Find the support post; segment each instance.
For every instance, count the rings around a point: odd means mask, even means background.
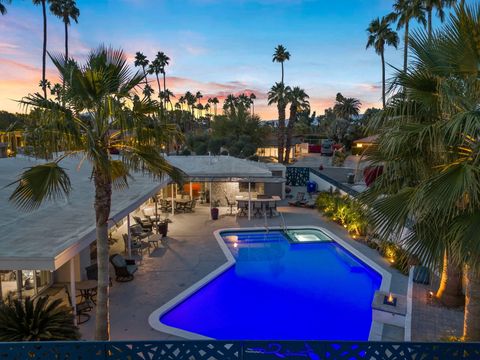
[[[33,278],[34,294],[36,295],[38,294],[38,290],[37,277],[37,271],[35,270],[33,270]]]
[[[171,184],[171,199],[172,215],[176,214],[174,213],[175,209],[174,194],[174,184]]]
[[[248,185],[248,219],[250,222],[251,218],[251,184],[249,180]]]
[[[212,186],[211,186],[212,184],[210,180],[209,185],[209,201],[210,209],[212,209]]]
[[[75,261],[73,256],[70,261],[70,294],[74,317],[74,324],[77,325],[76,306],[76,296],[75,275]]]
[[[18,299],[22,299],[22,293],[23,277],[22,270],[17,270],[16,273],[16,277],[17,293],[17,297]]]
[[[190,180],[190,200],[193,200],[193,192],[192,187],[192,183]]]
[[[126,252],[129,258],[131,258],[131,238],[130,221],[130,213],[128,213],[127,218],[127,250]]]

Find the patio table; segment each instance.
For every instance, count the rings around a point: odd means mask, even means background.
[[[83,281],[77,282],[75,286],[77,290],[79,290],[82,297],[85,301],[90,300],[95,304],[96,304],[93,298],[97,293],[97,281],[95,280],[87,280]]]

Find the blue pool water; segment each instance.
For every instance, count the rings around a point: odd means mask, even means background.
[[[236,260],[236,264],[162,316],[160,320],[163,324],[217,339],[242,340],[265,340],[269,339],[290,340],[367,340],[372,320],[371,304],[375,291],[380,288],[381,276],[333,241],[309,243],[292,243],[282,232],[272,231],[267,234],[263,232],[224,232],[222,236]]]

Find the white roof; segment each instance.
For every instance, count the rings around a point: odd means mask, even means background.
[[[65,159],[60,163],[67,171],[70,176],[73,189],[67,200],[46,203],[36,210],[31,212],[24,212],[17,209],[7,200],[16,186],[4,187],[17,179],[18,175],[27,167],[34,165],[39,162],[21,157],[0,159],[0,270],[55,270],[73,256],[91,243],[95,238],[95,219],[93,206],[94,200],[94,186],[91,180],[91,167],[86,160],[78,170],[79,159]],[[129,188],[125,190],[113,191],[112,197],[111,218],[116,221],[125,217],[127,213],[135,209],[168,183],[169,179],[155,179],[147,175],[133,173],[133,179],[129,180]]]
[[[210,156],[167,156],[167,161],[184,172],[187,176],[188,180],[197,181],[229,181],[250,180],[254,181],[275,182],[280,179],[272,177],[272,172],[267,164],[247,160],[229,156]]]

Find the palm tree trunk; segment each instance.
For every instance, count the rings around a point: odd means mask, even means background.
[[[385,63],[384,54],[384,50],[382,49],[381,53],[382,71],[382,98],[383,108],[384,110],[386,106],[386,102],[385,85]]]
[[[163,72],[163,80],[164,92],[166,93],[167,88],[166,87],[166,74],[164,70]],[[164,106],[166,109],[166,99],[165,97],[164,102],[165,102]]]
[[[254,103],[252,100],[252,116],[253,118],[255,114],[254,109]]]
[[[158,92],[160,97],[161,91],[161,87],[159,79],[158,74],[156,71],[155,73],[158,87]]]
[[[282,61],[281,63],[281,82],[283,85],[284,81],[284,65]]]
[[[428,36],[430,40],[432,36],[432,8],[428,8],[427,10],[428,22]]]
[[[407,72],[408,62],[408,52],[409,34],[409,21],[407,21],[405,25],[404,50],[404,70],[405,74]]]
[[[284,155],[285,135],[285,111],[286,105],[283,105],[280,101],[277,105],[279,116],[278,137],[278,145],[277,143],[278,151],[278,156],[277,154],[278,163],[283,163],[284,159]]]
[[[285,156],[284,163],[288,164],[290,160],[290,153],[292,146],[292,141],[294,124],[295,124],[296,113],[295,109],[291,109],[290,112],[289,122],[287,127],[286,134]]]
[[[454,307],[462,305],[464,300],[462,292],[462,272],[458,265],[454,264],[451,260],[446,251],[444,255],[442,274],[440,281],[440,285],[437,291],[436,296],[445,306]]]
[[[47,49],[46,51],[47,43],[47,23],[46,4],[46,0],[42,0],[43,25],[43,39],[42,60],[42,86],[44,97],[45,98],[47,98],[46,73],[46,55]]]
[[[466,293],[463,336],[465,341],[480,341],[480,275],[476,272],[471,267],[467,267],[466,272]]]
[[[67,22],[64,22],[65,32],[65,58],[67,61],[69,53],[68,48],[68,26]]]
[[[95,197],[95,201],[94,205],[96,217],[97,258],[98,272],[97,305],[96,303],[96,320],[95,339],[104,341],[109,340],[110,333],[109,312],[109,256],[108,233],[108,221],[110,213],[112,186],[110,177],[97,167],[94,171]]]

